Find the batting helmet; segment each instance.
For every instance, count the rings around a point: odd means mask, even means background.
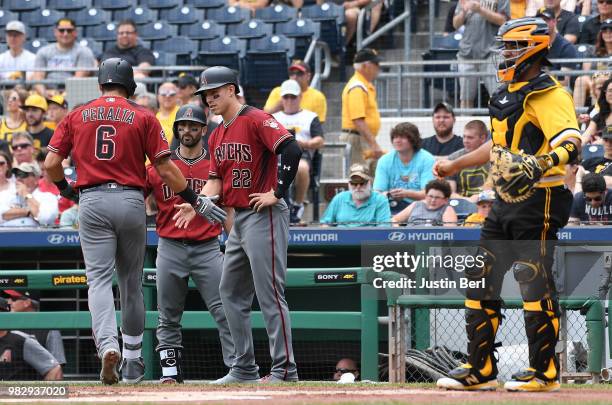
[[[100,65],[98,75],[98,82],[100,85],[107,84],[117,84],[122,86],[126,89],[129,98],[135,93],[136,85],[134,78],[133,69],[129,62],[120,58],[110,58],[103,61]]]
[[[199,123],[203,125],[207,125],[207,121],[205,112],[199,105],[193,104],[187,104],[180,107],[176,114],[176,117],[173,126],[173,131],[174,135],[178,140],[178,132],[177,128],[179,122],[186,121]]]
[[[203,93],[208,90],[215,89],[228,84],[234,84],[236,89],[236,94],[239,94],[240,90],[239,89],[237,74],[232,70],[223,66],[214,66],[209,68],[208,68],[201,74],[200,81],[200,87],[194,94],[203,96]]]

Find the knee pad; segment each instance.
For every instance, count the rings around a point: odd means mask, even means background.
[[[495,337],[498,329],[502,321],[500,301],[488,301],[466,300],[466,308],[465,312],[466,324],[466,330],[468,338],[468,360],[473,369],[477,370],[480,375],[484,377],[497,376],[496,360],[494,354],[496,346]]]
[[[158,350],[160,357],[160,364],[162,371],[162,380],[167,379],[172,379],[179,383],[183,383],[182,362],[182,350],[179,348],[164,348]]]
[[[491,251],[484,247],[480,246],[477,251],[475,257],[482,257],[481,261],[479,261],[479,264],[475,264],[472,266],[467,266],[465,270],[466,277],[470,279],[474,279],[478,280],[490,274],[496,259],[495,255]]]
[[[555,290],[554,286],[550,284],[554,281],[549,279],[548,275],[541,262],[519,261],[515,261],[511,268],[513,272],[515,280],[519,283],[521,294],[524,301],[532,302],[537,301],[544,300],[551,297]]]

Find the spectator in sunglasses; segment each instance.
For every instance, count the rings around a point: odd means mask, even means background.
[[[602,24],[606,20],[612,18],[612,0],[597,0],[597,11],[598,13],[584,23],[581,29],[579,44],[587,44],[594,45],[595,43]],[[590,5],[590,1],[585,1],[583,7]]]
[[[34,141],[31,135],[26,132],[14,132],[12,138],[11,143],[11,147],[13,155],[13,165],[16,166],[22,163],[29,163],[34,162]]]
[[[366,166],[361,164],[353,164],[350,168],[348,188],[350,190],[336,194],[328,206],[321,220],[322,224],[330,224],[349,227],[372,226],[388,226],[391,220],[391,215],[389,205],[386,197],[379,193],[372,190],[372,179]]]
[[[41,80],[46,78],[62,81],[70,77],[86,77],[91,75],[91,71],[83,70],[74,71],[69,69],[80,68],[92,68],[96,67],[96,60],[91,49],[76,42],[78,37],[77,28],[75,22],[68,18],[61,18],[55,25],[54,34],[57,42],[43,47],[37,52],[34,65],[35,68],[50,68],[54,71],[38,71],[33,74],[33,80]],[[45,86],[41,84],[34,86],[41,95],[45,96]]]
[[[596,173],[587,173],[582,180],[582,191],[576,194],[574,197],[569,223],[574,225],[578,224],[589,225],[606,225],[612,223],[612,194],[607,187],[603,175]]]
[[[10,151],[4,145],[9,146],[14,132],[26,131],[27,127],[24,113],[20,108],[24,103],[27,97],[27,92],[21,89],[12,89],[6,90],[3,92],[4,104],[4,116],[0,122],[0,145],[2,145],[1,150]]]
[[[351,373],[355,376],[355,380],[359,380],[359,371],[357,363],[353,359],[347,358],[341,358],[336,365],[334,373],[332,377],[334,381],[339,381],[342,375],[347,373]]]
[[[179,108],[178,101],[178,90],[176,85],[171,82],[164,82],[158,89],[157,98],[159,106],[159,109],[156,116],[169,140],[173,137],[173,126],[177,112]]]
[[[155,57],[151,50],[139,44],[138,32],[136,23],[133,20],[127,19],[120,22],[117,27],[116,34],[116,44],[102,54],[101,60],[118,57],[127,61],[134,67],[134,78],[137,79],[149,76],[150,71],[136,69],[138,68],[145,68],[155,65]]]

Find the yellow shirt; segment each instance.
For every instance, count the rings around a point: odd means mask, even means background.
[[[484,223],[485,219],[485,217],[478,213],[471,213],[466,219],[464,223],[464,226],[469,227],[477,226]]]
[[[365,122],[371,133],[375,136],[377,135],[381,125],[380,114],[378,110],[376,98],[376,90],[374,85],[365,79],[359,72],[355,72],[343,89],[342,96],[342,129],[356,129],[353,119],[365,118]]]
[[[6,140],[10,145],[12,138],[12,134],[15,132],[27,132],[27,125],[25,121],[22,122],[21,125],[16,128],[9,128],[7,125],[6,120],[7,119],[3,118],[0,123],[0,140]]]
[[[300,103],[300,107],[305,110],[308,110],[316,113],[321,123],[325,122],[327,110],[326,98],[324,94],[318,90],[308,86],[308,89],[302,93],[302,99]],[[276,87],[271,92],[264,106],[264,110],[268,110],[273,108],[278,104],[281,99],[280,92],[280,87]]]
[[[512,145],[508,145],[512,151],[518,151],[521,137],[516,134],[521,134],[527,125],[532,125],[539,129],[548,142],[543,142],[541,148],[534,154],[538,156],[548,154],[562,142],[572,138],[581,139],[572,97],[564,88],[559,85],[548,91],[530,93],[524,104],[524,111],[521,117],[515,124]],[[545,172],[540,182],[535,187],[551,187],[564,185],[565,165],[558,165]],[[494,127],[493,132],[493,142],[505,146],[506,142],[503,131],[498,133]],[[518,91],[526,82],[510,83],[508,88],[510,92]]]
[[[163,129],[167,139],[171,140],[174,136],[173,131],[173,126],[179,106],[175,106],[173,110],[166,118],[162,118],[159,111],[156,115],[156,117],[160,123]]]
[[[521,18],[526,16],[527,8],[527,1],[525,0],[510,0],[510,11],[511,17],[509,18],[514,19]]]
[[[57,124],[53,121],[45,121],[44,124],[46,127],[52,130],[55,130],[57,126]]]

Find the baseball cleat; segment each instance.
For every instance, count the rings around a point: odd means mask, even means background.
[[[487,377],[483,377],[478,373],[474,373],[472,368],[469,364],[465,364],[450,371],[449,376],[437,380],[436,385],[440,388],[451,390],[478,391],[495,390],[498,386],[498,382],[495,375]]]
[[[134,359],[124,359],[120,368],[122,377],[122,382],[130,384],[136,384],[140,382],[144,379],[145,365],[142,357]]]
[[[218,385],[231,384],[254,384],[258,382],[259,381],[259,377],[257,377],[253,379],[244,379],[236,377],[228,373],[228,374],[223,377],[211,382],[210,384]]]
[[[298,382],[298,378],[288,379],[283,379],[276,376],[272,374],[270,374],[258,380],[258,382],[264,384],[285,383],[294,383]]]
[[[504,385],[504,389],[508,391],[517,392],[549,392],[558,391],[560,388],[560,383],[557,381],[545,381],[537,378],[533,378],[532,380],[526,381],[511,380],[506,382]]]
[[[117,384],[119,381],[119,377],[118,366],[121,359],[121,354],[118,350],[114,349],[107,349],[102,356],[102,369],[100,373],[100,380],[103,384],[110,385]]]
[[[182,381],[180,382],[175,379],[176,378],[167,377],[163,377],[161,378],[160,379],[160,383],[163,384],[177,384],[182,383]]]

